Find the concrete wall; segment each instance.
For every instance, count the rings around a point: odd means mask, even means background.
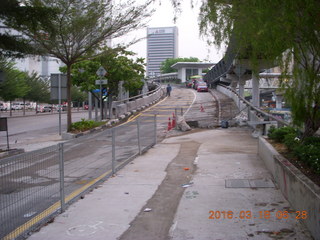
[[[132,101],[126,103],[127,105],[127,110],[131,112],[132,111],[137,109],[137,105],[136,100]]]
[[[259,137],[258,153],[260,157],[265,163],[267,167],[273,175],[274,179],[284,196],[289,202],[295,211],[307,211],[307,217],[305,220],[301,220],[307,227],[313,236],[315,240],[320,240],[320,187],[317,186],[287,160],[280,155],[264,138]],[[292,213],[295,218],[296,213]]]
[[[136,100],[137,104],[137,109],[139,108],[143,108],[141,107],[144,106],[144,99],[142,98],[140,98]]]
[[[239,110],[244,110],[242,109],[246,108],[246,104],[241,101],[239,101],[239,99],[237,95],[225,88],[220,86],[217,86],[217,90],[222,93],[231,98],[235,102],[238,107]]]

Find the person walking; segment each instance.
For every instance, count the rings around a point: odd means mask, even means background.
[[[172,88],[170,84],[168,84],[167,87],[167,94],[166,95],[170,97],[170,95]]]

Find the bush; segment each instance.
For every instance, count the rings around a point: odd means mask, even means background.
[[[302,144],[297,147],[294,149],[294,153],[296,154],[300,161],[304,162],[305,163],[313,169],[316,173],[320,174],[320,150],[319,146],[313,145],[307,145],[302,143]]]
[[[268,137],[276,141],[277,142],[283,143],[286,135],[291,134],[296,134],[296,130],[294,128],[290,127],[284,127],[276,129],[275,127],[271,127],[268,134]]]
[[[277,142],[284,143],[287,147],[299,160],[299,161],[303,162],[311,168],[318,174],[320,174],[320,137],[316,137],[314,136],[306,138],[301,141],[297,137],[297,133],[295,129],[291,127],[276,128],[272,126],[269,130],[268,137],[276,141]]]
[[[92,120],[86,120],[82,118],[81,121],[72,123],[71,126],[71,130],[74,131],[85,131],[99,126],[105,123],[101,122],[96,122]]]
[[[289,150],[293,151],[296,147],[298,147],[300,143],[300,139],[298,137],[297,139],[296,133],[290,133],[286,135],[285,134],[283,142]]]
[[[303,143],[306,145],[315,145],[320,147],[320,137],[312,136],[310,137],[308,137],[303,140]]]

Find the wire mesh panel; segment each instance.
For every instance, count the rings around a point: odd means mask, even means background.
[[[141,117],[140,120],[140,139],[142,150],[143,151],[144,151],[150,147],[154,144],[155,144],[155,140],[156,128],[155,124],[156,124],[154,116],[150,117],[151,116],[147,116],[145,117]]]
[[[156,130],[156,117],[144,117],[119,126],[99,132],[94,133],[57,145],[31,152],[0,160],[0,239],[15,239],[29,232],[37,225],[45,222],[60,210],[64,210],[65,204],[69,204],[85,192],[91,189],[100,181],[110,176],[140,153],[155,144]]]
[[[0,160],[0,239],[13,239],[22,234],[36,224],[46,219],[52,214],[60,208],[59,197],[59,162],[58,145],[49,147]]]
[[[116,169],[118,169],[125,165],[127,161],[131,159],[139,153],[138,138],[138,127],[136,121],[133,121],[115,128],[114,129],[114,142],[115,156],[114,160],[115,162],[114,164]]]
[[[97,182],[111,174],[112,158],[112,146],[111,131],[109,128],[108,130],[88,135],[65,143],[64,146],[64,187],[66,202],[72,200],[94,185]]]

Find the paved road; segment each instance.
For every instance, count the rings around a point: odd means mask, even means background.
[[[33,115],[8,118],[9,139],[10,147],[11,149],[16,148],[22,148],[26,150],[24,151],[29,151],[55,144],[61,139],[59,135],[59,114],[53,114],[47,113],[49,114],[41,114]],[[76,111],[72,113],[72,118],[74,122],[79,121],[83,118],[89,117],[87,111]],[[6,132],[0,132],[0,149],[6,149]],[[66,131],[66,127],[67,117],[66,113],[61,114],[62,124],[62,131]]]

